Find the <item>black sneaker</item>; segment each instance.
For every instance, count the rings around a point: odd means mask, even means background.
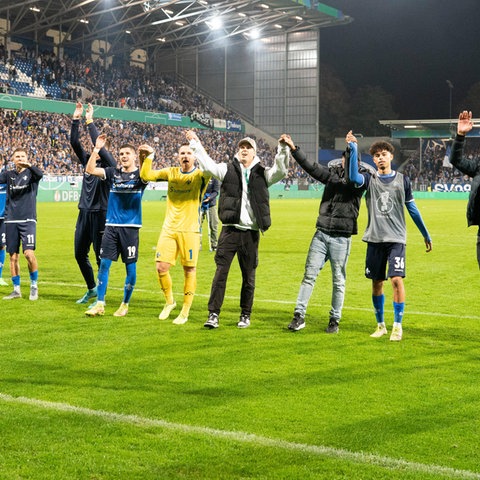
[[[288,326],[288,330],[289,329],[293,331],[297,331],[303,329],[305,326],[305,322],[304,318],[299,312],[295,312],[292,320]]]
[[[238,328],[248,328],[250,325],[250,316],[246,314],[241,314],[238,322],[237,325]]]
[[[208,320],[204,323],[204,327],[211,329],[218,328],[219,324],[219,318],[218,314],[214,313],[210,313],[208,317]]]
[[[339,329],[339,324],[338,320],[334,319],[330,319],[329,322],[329,323],[325,331],[327,332],[325,333],[338,333]]]

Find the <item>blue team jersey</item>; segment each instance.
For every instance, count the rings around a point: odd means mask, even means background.
[[[3,219],[4,217],[6,201],[6,197],[7,185],[5,184],[0,184],[0,219]]]
[[[39,183],[43,175],[42,171],[33,165],[19,172],[15,170],[7,170],[0,173],[0,184],[7,184],[7,199],[5,209],[5,223],[11,223],[36,222],[36,200]]]
[[[107,167],[105,170],[105,181],[110,184],[110,190],[106,218],[106,225],[139,228],[142,226],[142,217],[141,202],[143,194],[147,184],[140,179],[140,172],[138,169],[133,172],[123,172],[120,168],[114,167]]]

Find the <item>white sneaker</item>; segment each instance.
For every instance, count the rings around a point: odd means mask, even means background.
[[[16,291],[14,290],[8,295],[3,297],[3,300],[10,300],[20,298],[22,297],[22,295],[20,291]]]
[[[384,323],[378,323],[377,326],[377,328],[374,333],[370,335],[370,337],[375,338],[379,338],[387,334],[388,332],[386,327]]]
[[[0,276],[0,286],[8,286],[8,282],[7,282],[2,278]]]
[[[30,292],[29,299],[30,301],[34,301],[38,300],[38,286],[36,285],[32,285],[30,288]]]
[[[181,325],[186,323],[188,320],[188,316],[184,316],[181,312],[177,317],[177,318],[174,319],[172,323],[177,325]]]
[[[165,304],[165,305],[161,313],[160,313],[158,318],[161,320],[166,320],[169,316],[172,311],[176,306],[176,304],[175,302],[171,304]]]
[[[403,333],[401,324],[397,325],[394,325],[390,338],[390,341],[401,341],[402,339],[402,333]]]

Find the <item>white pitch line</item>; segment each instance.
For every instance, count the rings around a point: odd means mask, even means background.
[[[416,311],[408,310],[409,315],[429,316],[433,316],[446,318],[480,320],[480,315],[466,315],[452,314],[437,312]],[[287,305],[295,305],[295,301],[266,299],[255,297],[255,303],[271,303]],[[80,284],[61,282],[42,281],[41,284],[84,288],[85,284]],[[366,312],[373,312],[373,306],[370,308],[344,306],[343,309],[348,310]],[[318,304],[314,302],[310,302],[310,306],[330,308],[329,305]],[[123,287],[108,286],[109,290],[114,290],[123,291]],[[139,288],[135,287],[135,291],[151,293],[151,290]],[[203,294],[195,293],[195,297],[208,298],[210,294]],[[225,299],[232,300],[238,300],[238,296],[227,296],[226,294]],[[384,312],[391,312],[394,310],[386,308]],[[183,292],[173,292],[177,295],[183,295]]]
[[[206,427],[194,426],[138,416],[85,408],[58,402],[45,401],[37,399],[24,397],[15,397],[8,394],[0,393],[0,400],[9,403],[27,405],[58,412],[67,412],[80,415],[99,418],[106,422],[114,422],[142,427],[167,429],[188,434],[195,434],[238,442],[252,444],[260,446],[300,452],[313,455],[322,456],[369,465],[377,465],[384,468],[443,476],[451,478],[474,479],[480,479],[480,473],[467,470],[462,470],[436,465],[432,465],[415,462],[379,455],[353,451],[318,445],[303,444],[236,431],[227,431]]]

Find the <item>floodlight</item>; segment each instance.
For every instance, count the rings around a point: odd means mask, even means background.
[[[223,25],[223,22],[220,16],[215,16],[205,22],[211,30],[216,30],[220,29]]]

